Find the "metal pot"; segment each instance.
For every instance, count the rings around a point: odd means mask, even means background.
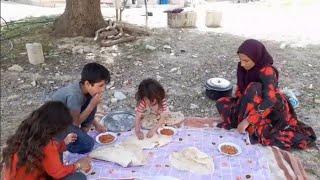
[[[232,84],[227,80],[223,78],[211,78],[207,80],[205,84],[206,91],[205,93],[208,98],[215,101],[222,97],[228,97],[232,96],[232,92],[233,88]]]

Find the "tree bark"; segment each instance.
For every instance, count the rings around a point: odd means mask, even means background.
[[[57,36],[64,37],[72,37],[79,36],[90,37],[94,37],[96,31],[106,25],[101,12],[100,0],[66,0],[66,7],[64,13],[55,21],[54,26],[53,34]]]

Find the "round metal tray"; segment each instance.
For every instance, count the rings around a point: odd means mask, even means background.
[[[102,118],[102,121],[109,131],[115,132],[119,132],[128,131],[132,129],[134,125],[135,115],[133,112],[127,111],[116,111],[108,114]]]

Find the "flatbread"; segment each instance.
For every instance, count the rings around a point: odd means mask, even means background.
[[[163,136],[156,134],[155,134],[150,138],[144,137],[144,139],[143,140],[139,140],[136,136],[135,134],[134,134],[130,136],[125,140],[121,143],[121,144],[125,146],[128,145],[132,145],[137,146],[142,149],[152,149],[157,147],[161,147],[171,142],[172,140],[173,139],[169,136]],[[147,134],[145,133],[144,133],[145,135]]]
[[[143,117],[141,121],[141,127],[144,129],[152,129],[158,122],[160,118],[160,116],[158,115],[156,115],[152,113],[144,113]]]
[[[177,112],[172,112],[164,113],[160,115],[157,115],[153,113],[146,112],[144,115],[143,119],[141,121],[141,125],[143,129],[150,129],[154,127],[158,122],[160,119],[160,118],[164,119],[164,123],[168,126],[172,126],[176,125],[180,123],[185,119],[183,114],[179,111]]]
[[[145,165],[147,162],[147,157],[143,152],[141,148],[137,146],[130,144],[132,145],[116,145],[111,147],[105,146],[100,147],[92,151],[89,155],[91,157],[96,159],[103,160],[116,163],[122,166],[123,167],[134,166],[138,166]]]
[[[161,118],[163,118],[166,125],[168,126],[172,126],[176,125],[180,123],[185,119],[183,114],[179,111],[177,112],[171,112],[166,114],[165,112],[165,114],[161,114]]]
[[[189,147],[179,152],[173,152],[169,157],[170,164],[175,168],[181,170],[189,171],[193,173],[204,174],[209,174],[213,173],[214,169],[214,166],[213,159],[205,153],[201,152],[200,150],[195,147]]]

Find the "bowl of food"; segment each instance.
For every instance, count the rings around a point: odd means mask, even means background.
[[[158,134],[168,136],[172,136],[177,133],[176,132],[175,128],[166,126],[164,127],[162,127],[158,129]]]
[[[235,156],[241,154],[241,152],[242,152],[240,147],[237,145],[233,143],[229,142],[227,142],[219,144],[218,148],[220,152],[221,153],[225,155],[231,156]]]
[[[116,141],[117,137],[118,136],[114,133],[110,132],[106,132],[104,133],[100,133],[100,134],[96,136],[96,141],[100,144],[110,144]]]

